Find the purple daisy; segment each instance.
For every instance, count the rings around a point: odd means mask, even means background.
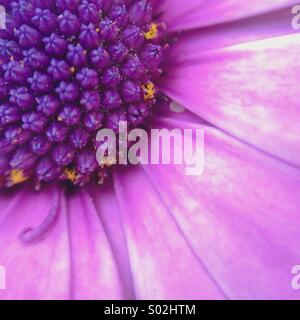
[[[291,286],[293,266],[300,264],[300,253],[297,244],[300,239],[298,216],[300,204],[299,140],[300,134],[298,98],[300,38],[291,25],[291,10],[296,1],[288,0],[242,1],[166,0],[1,0],[7,11],[6,29],[0,31],[0,265],[6,268],[6,290],[0,290],[0,299],[268,299],[299,298],[299,292]],[[202,176],[185,176],[185,166],[98,166],[96,159],[96,133],[103,127],[115,130],[122,119],[128,121],[130,127],[181,129],[200,127],[205,130],[205,168]]]

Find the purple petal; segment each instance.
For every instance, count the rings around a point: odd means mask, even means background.
[[[127,242],[129,258],[135,286],[135,291],[137,299],[223,299],[224,295],[220,291],[187,242],[167,208],[150,182],[140,168],[133,168],[127,171],[118,171],[115,177],[115,185],[121,211]]]
[[[240,36],[245,39],[245,43],[230,46],[218,47],[212,43],[220,38],[212,35],[207,37],[207,41],[198,40],[194,37],[182,41],[172,54],[173,59],[171,65],[176,66],[169,69],[168,76],[160,87],[173,99],[180,103],[204,119],[233,134],[239,138],[287,161],[299,165],[300,153],[299,145],[300,130],[299,119],[298,97],[298,88],[300,69],[299,58],[299,47],[300,41],[297,34],[293,34],[255,41],[249,41],[254,33],[242,25]],[[277,28],[262,32],[255,36],[265,38],[268,33],[272,35],[281,34],[287,27],[277,23]],[[223,34],[223,43],[227,41],[232,42],[236,34],[229,26]],[[262,24],[260,28],[253,30],[262,30]],[[202,46],[206,50],[200,51]]]
[[[188,29],[192,29],[214,25],[253,16],[264,13],[274,11],[286,7],[290,7],[294,4],[298,2],[294,0],[283,0],[279,1],[269,0],[262,1],[256,0],[249,1],[245,0],[235,1],[237,0],[228,0],[209,2],[208,4],[207,0],[189,0],[185,1],[179,0],[166,0],[164,1],[157,1],[158,5],[156,6],[155,11],[162,14],[161,20],[167,24],[168,28],[168,32],[180,31]]]
[[[185,176],[185,166],[168,165],[144,166],[145,171],[181,229],[188,242],[227,297],[234,299],[299,299],[299,292],[292,289],[291,282],[292,278],[291,270],[300,258],[297,244],[300,240],[298,215],[300,202],[297,192],[300,180],[300,171],[261,153],[214,128],[195,123],[168,119],[155,121],[155,128],[201,128],[205,130],[204,174],[197,176]],[[132,207],[136,205],[132,197]],[[126,184],[126,191],[131,187]]]

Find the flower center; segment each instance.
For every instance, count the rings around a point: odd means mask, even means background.
[[[124,120],[133,128],[142,125],[155,102],[156,94],[155,80],[160,76],[163,53],[162,41],[164,25],[155,22],[149,0],[17,0],[6,5],[6,29],[0,32],[0,187],[10,187],[29,180],[34,182],[36,188],[43,182],[58,180],[64,180],[80,186],[93,179],[101,183],[107,174],[107,166],[99,167],[96,160],[96,136],[99,129],[104,127],[117,131],[119,122]]]

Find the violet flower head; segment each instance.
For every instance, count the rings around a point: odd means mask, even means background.
[[[7,167],[1,180],[4,187],[30,180],[40,183],[44,181],[44,175],[40,176],[37,171],[41,166],[45,157],[50,158],[57,164],[60,180],[70,180],[68,172],[74,170],[77,174],[71,180],[74,184],[82,185],[95,176],[103,174],[103,169],[95,168],[95,172],[89,170],[89,177],[79,170],[81,166],[77,166],[78,160],[74,155],[71,162],[69,155],[66,151],[67,161],[57,161],[57,149],[69,150],[71,154],[78,154],[78,151],[95,153],[94,139],[97,132],[105,123],[110,123],[111,109],[118,109],[126,115],[128,107],[127,103],[144,104],[150,109],[156,100],[152,99],[145,101],[143,93],[146,84],[152,81],[153,65],[158,71],[161,64],[149,63],[150,55],[141,49],[153,40],[146,36],[154,22],[151,5],[148,1],[124,1],[120,4],[112,2],[104,8],[101,1],[86,1],[58,2],[54,7],[46,2],[42,6],[32,1],[17,1],[7,6],[8,13],[18,14],[18,25],[15,29],[15,36],[3,35],[1,45],[6,48],[0,52],[2,59],[7,62],[2,65],[3,80],[10,89],[9,93],[2,99],[6,110],[1,115],[1,131],[9,130],[11,125],[19,126],[20,130],[27,129],[32,130],[32,136],[23,147],[33,152],[40,149],[35,146],[36,135],[44,130],[49,141],[44,141],[45,145],[52,144],[46,155],[36,154],[35,160],[27,170],[18,172],[20,179],[14,179],[11,173],[16,171],[9,159],[17,156],[19,146],[14,144],[9,153],[1,152],[7,163]],[[73,131],[82,128],[89,131],[89,142],[76,144],[81,148],[76,148],[70,140]],[[140,31],[131,39],[121,32],[135,25]],[[139,55],[143,55],[149,67],[142,64]],[[135,47],[136,37],[141,37],[142,41]],[[5,107],[7,102],[13,103],[9,108]],[[58,125],[57,120],[63,124]],[[86,150],[81,150],[83,145]],[[136,122],[130,122],[134,126]]]
[[[0,266],[5,267],[8,276],[5,289],[0,288],[0,299],[300,299],[300,293],[294,275],[300,262],[299,242],[300,128],[299,118],[300,42],[294,8],[295,0],[212,1],[190,0],[0,0],[6,11],[6,29],[0,31]],[[117,132],[120,121],[127,121],[130,129],[141,128],[175,129],[175,135],[187,129],[202,128],[205,132],[205,166],[202,176],[185,175],[185,165],[143,165],[128,167],[109,164],[100,166],[96,160],[97,132],[103,127]]]

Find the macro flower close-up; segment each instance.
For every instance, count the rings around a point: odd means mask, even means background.
[[[300,105],[298,96],[300,80],[300,3],[294,0],[1,0],[0,52],[0,299],[51,300],[211,300],[300,299],[300,195]],[[122,138],[115,157],[107,157],[100,163],[98,157],[105,143],[99,138],[101,130],[112,132],[120,139],[120,123],[125,123],[131,132],[141,132],[122,149]],[[143,162],[142,136],[154,131],[169,132],[175,142],[167,144],[157,141],[162,153],[155,163]],[[160,159],[170,152],[170,158],[177,158],[177,151],[195,142],[196,131],[202,133],[203,149],[194,158],[200,172],[194,174],[189,161],[166,163]],[[140,152],[137,163],[121,162],[133,153],[133,143],[139,139]],[[177,143],[183,133],[194,132],[184,136],[184,146]],[[156,143],[152,135],[146,139],[152,147]]]

